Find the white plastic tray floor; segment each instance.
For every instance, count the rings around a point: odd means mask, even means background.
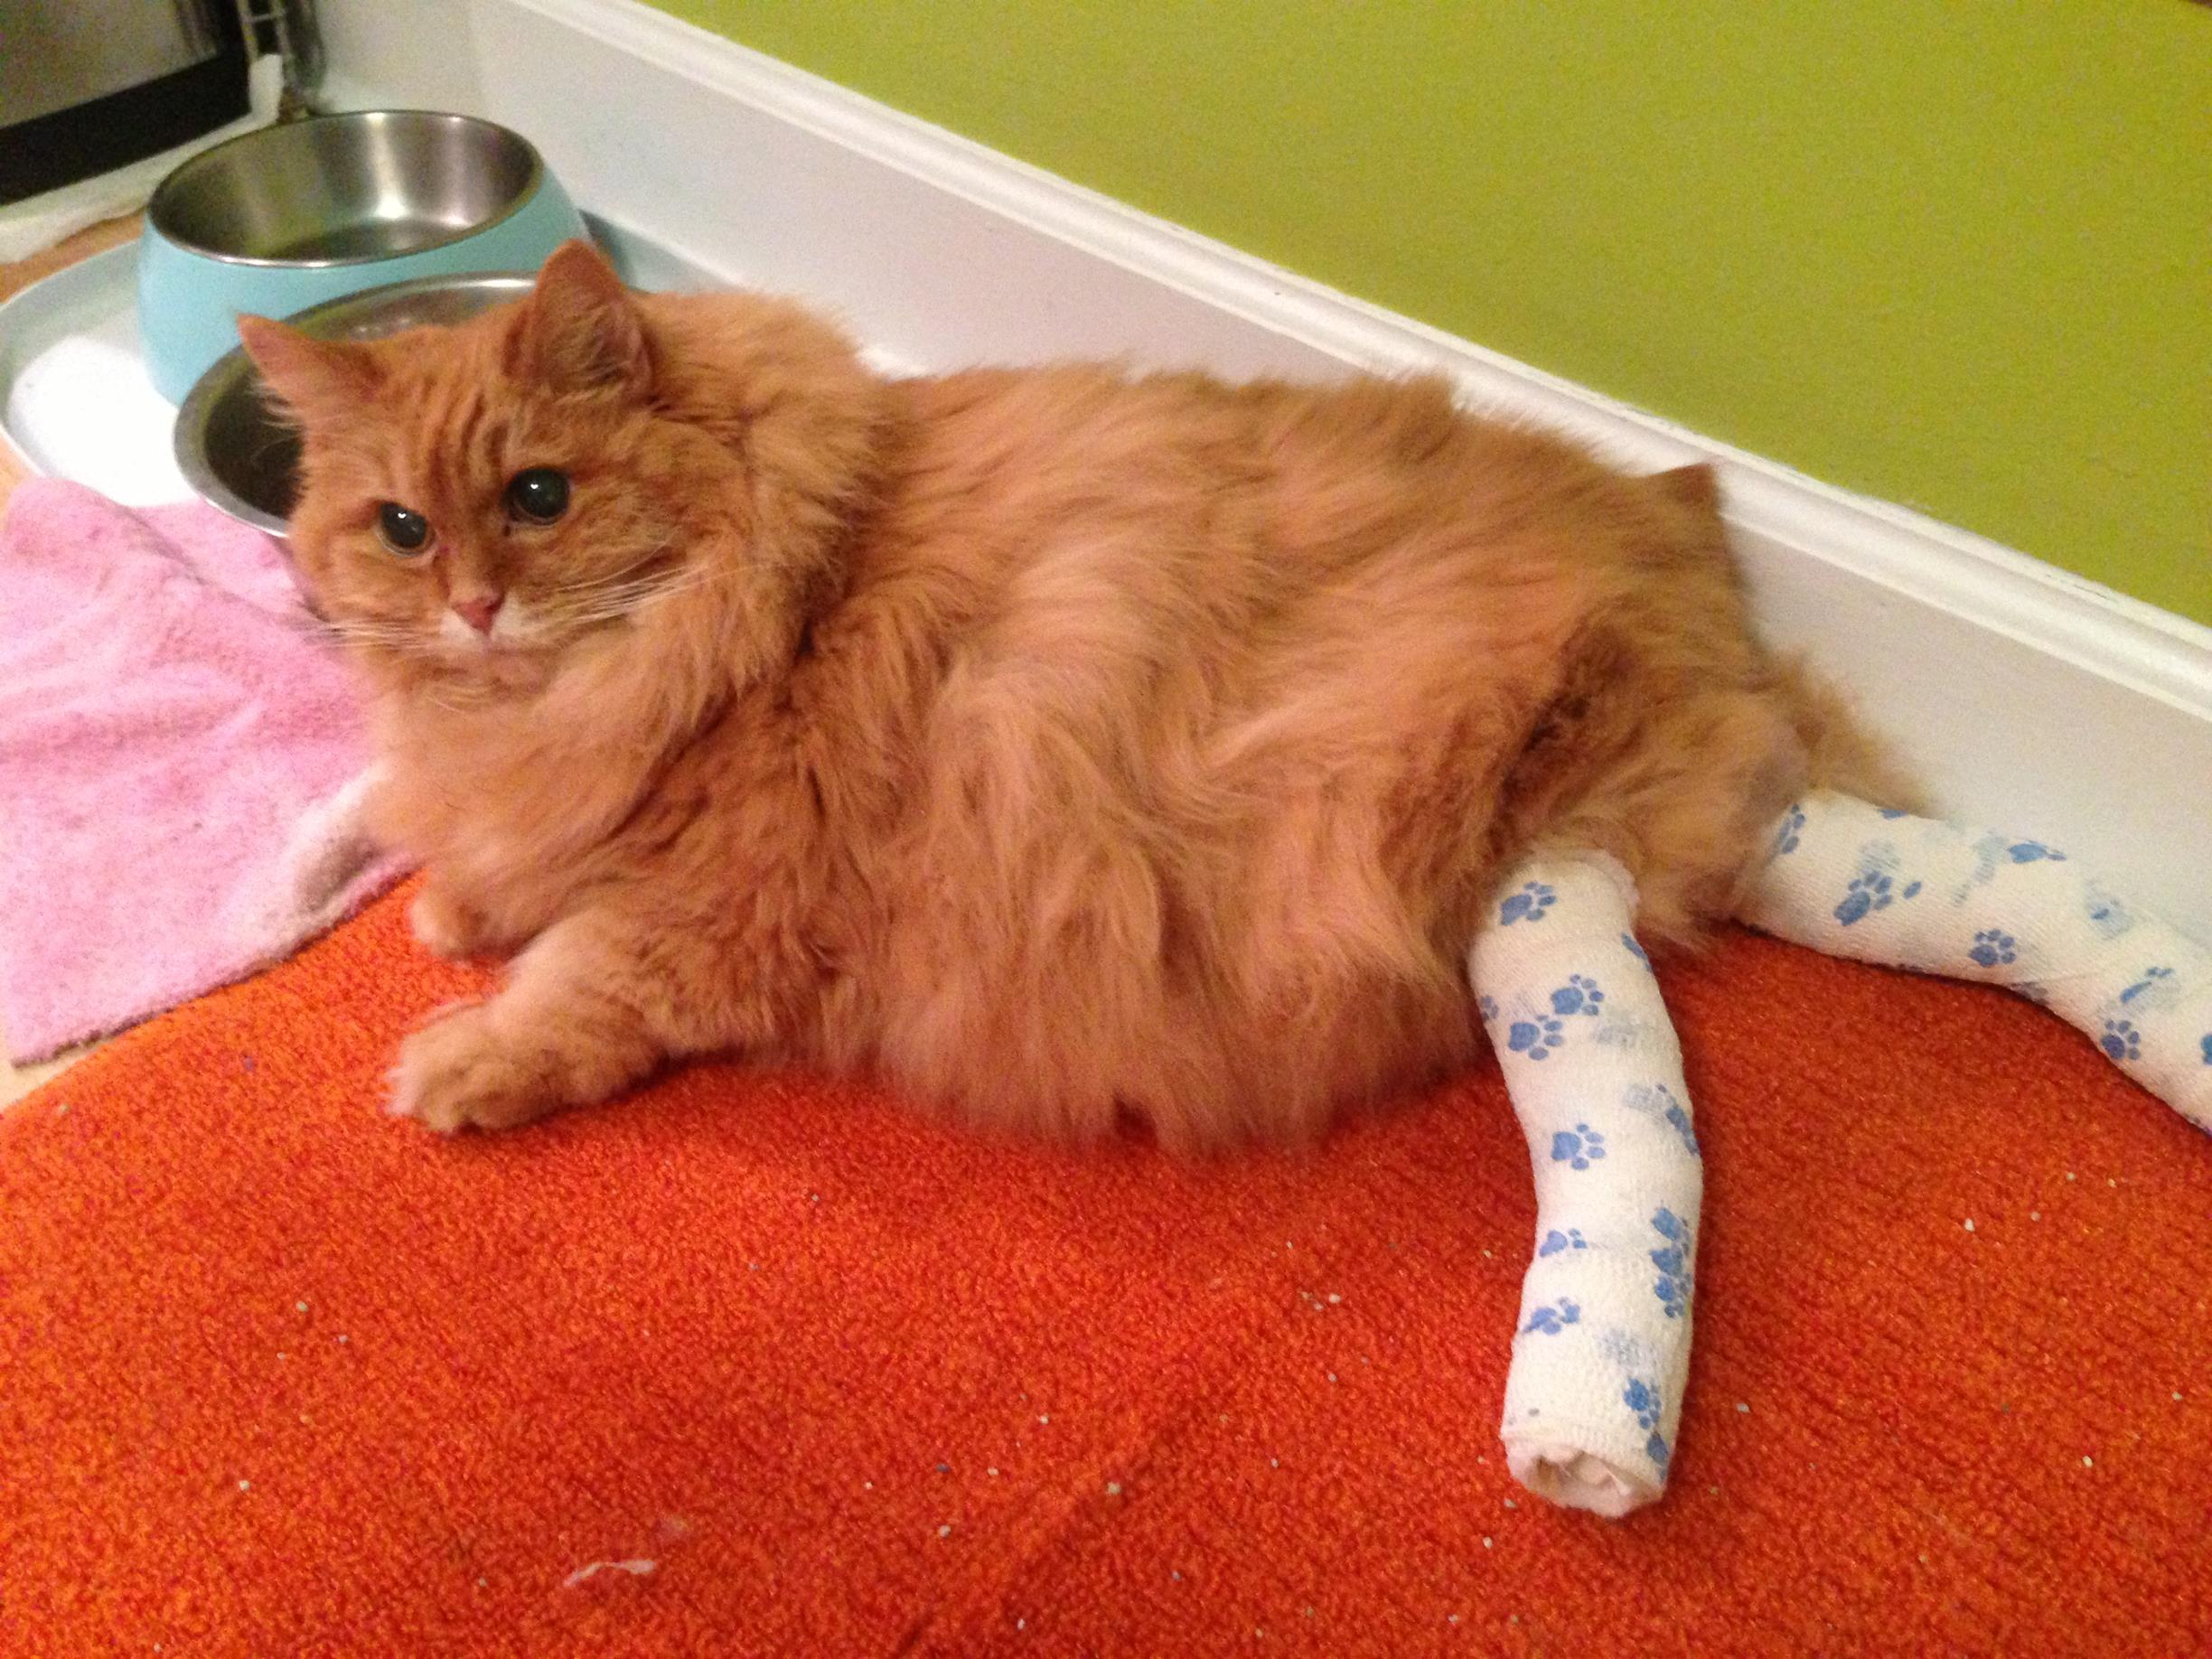
[[[176,410],[151,384],[139,342],[135,297],[136,247],[124,246],[94,256],[24,291],[0,319],[0,371],[14,367],[7,381],[4,419],[9,438],[36,471],[81,482],[129,506],[192,500],[192,492],[173,460],[172,443]]]

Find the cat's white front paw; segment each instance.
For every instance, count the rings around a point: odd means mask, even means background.
[[[560,1104],[542,1071],[524,1062],[501,1040],[490,1007],[477,1003],[455,1008],[405,1040],[391,1076],[390,1114],[411,1119],[437,1132],[450,1134],[466,1128],[495,1129],[520,1126],[552,1111]]]

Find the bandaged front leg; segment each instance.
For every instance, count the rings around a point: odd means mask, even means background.
[[[1532,1158],[1537,1202],[1536,1248],[1523,1287],[1501,1433],[1512,1473],[1533,1493],[1564,1505],[1617,1517],[1663,1494],[1688,1367],[1694,1246],[1702,1177],[1678,1043],[1646,959],[1631,933],[1636,894],[1627,872],[1602,853],[1531,858],[1511,871],[1470,953],[1469,973]]]
[[[1750,925],[1824,953],[2007,987],[2048,1007],[2090,1036],[2122,1070],[2201,1128],[2212,1133],[2212,953],[2160,918],[2123,898],[2064,855],[2039,842],[1889,811],[1846,795],[1815,792],[1791,808],[1777,824],[1765,866],[1739,914]]]

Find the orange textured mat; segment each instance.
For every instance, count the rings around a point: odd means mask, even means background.
[[[380,1073],[407,1024],[471,980],[417,958],[393,901],[279,971],[191,1007],[101,1053],[0,1119],[0,1645],[6,1654],[2204,1654],[2212,1638],[2212,1143],[2123,1081],[2076,1034],[1995,992],[1909,980],[1742,935],[1664,978],[1683,1033],[1710,1172],[1695,1368],[1670,1498],[1622,1524],[1547,1510],[1510,1482],[1494,1433],[1532,1210],[1525,1158],[1495,1069],[1336,1137],[1319,1154],[1180,1167],[1136,1145],[1083,1158],[981,1141],[915,1120],[867,1088],[703,1068],[633,1101],[499,1139],[442,1142],[378,1114]]]

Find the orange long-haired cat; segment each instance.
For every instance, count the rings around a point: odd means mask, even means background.
[[[400,1054],[394,1107],[437,1129],[504,1126],[618,1093],[670,1058],[718,1051],[873,1071],[971,1120],[1081,1139],[1132,1113],[1174,1147],[1310,1134],[1331,1112],[1467,1064],[1480,1042],[1462,962],[1498,864],[1547,839],[1609,851],[1637,878],[1647,934],[1679,941],[1729,908],[1756,837],[1848,732],[1752,642],[1705,470],[1625,477],[1561,440],[1457,413],[1442,382],[1242,385],[1080,366],[886,380],[811,314],[762,296],[637,296],[584,244],[549,260],[530,296],[461,327],[341,345],[246,318],[247,347],[305,430],[304,484],[292,539],[301,576],[370,679],[382,778],[373,821],[426,867],[415,929],[441,953],[517,952],[505,989],[419,1030]]]

